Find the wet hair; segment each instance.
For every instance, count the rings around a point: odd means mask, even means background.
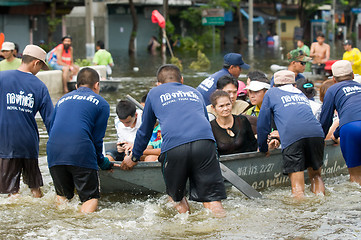
[[[317,93],[317,92],[314,87],[314,83],[310,80],[304,78],[300,78],[302,79],[297,80],[296,85],[296,87],[304,93],[308,99],[312,99]]]
[[[136,112],[136,108],[134,104],[127,100],[120,100],[117,105],[116,108],[116,113],[119,119],[123,120],[124,119],[128,118],[129,116],[134,117]]]
[[[336,83],[332,80],[334,79],[330,79],[325,81],[324,81],[321,86],[319,91],[320,95],[320,97],[319,97],[321,102],[323,102],[324,98],[325,95],[329,87],[330,87]]]
[[[238,84],[239,86],[237,79],[236,80],[233,76],[225,75],[221,77],[220,77],[217,82],[217,89],[222,90],[226,85],[231,84],[233,84],[238,90]]]
[[[18,54],[19,52],[19,45],[16,43],[14,43],[15,46],[14,51],[15,49]]]
[[[172,64],[164,64],[166,65],[162,65],[158,70],[156,75],[157,77],[157,81],[161,83],[173,82],[177,82],[181,83],[182,76],[181,73],[180,69],[176,66]]]
[[[264,82],[269,84],[270,82],[269,80],[265,74],[266,73],[260,72],[262,71],[254,70],[256,71],[252,71],[247,74],[247,76],[251,81],[255,81]]]
[[[217,90],[211,94],[210,99],[212,106],[215,107],[217,103],[217,100],[222,97],[228,97],[231,102],[230,95],[228,93],[222,90]]]
[[[100,81],[99,75],[97,71],[91,68],[87,67],[85,67],[80,70],[77,76],[77,85],[78,87],[83,86],[88,86],[89,88],[93,88],[96,83]]]
[[[347,80],[352,80],[353,78],[353,72],[350,73],[344,76],[340,76],[338,77],[334,76],[335,80],[338,82],[344,81]]]
[[[318,32],[317,35],[317,37],[320,37],[325,38],[325,36],[322,32]]]
[[[96,46],[99,46],[101,48],[99,49],[104,49],[104,42],[100,40],[98,40],[96,44]]]
[[[66,39],[70,39],[72,42],[72,37],[68,35],[67,35],[63,37],[62,38],[61,40],[62,42]]]

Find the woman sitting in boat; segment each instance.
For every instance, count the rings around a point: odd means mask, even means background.
[[[213,109],[216,113],[218,117],[210,122],[214,136],[216,140],[219,154],[221,155],[235,153],[239,153],[255,151],[257,150],[257,141],[253,133],[250,123],[246,117],[242,115],[231,115],[232,105],[231,100],[229,95],[226,91],[218,90],[211,95],[211,103]]]

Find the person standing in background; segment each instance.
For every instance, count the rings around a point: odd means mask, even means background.
[[[114,66],[114,64],[113,59],[111,53],[104,49],[104,42],[100,40],[98,40],[96,44],[96,52],[93,59],[93,64],[98,65],[102,65],[106,66],[107,70],[107,75],[111,75],[112,73],[112,69],[110,68]]]
[[[353,48],[352,45],[352,41],[350,40],[345,40],[343,44],[345,52],[343,55],[343,60],[347,60],[351,62],[352,68],[354,74],[361,74],[361,54],[359,49],[357,48]]]
[[[21,64],[21,59],[15,57],[14,54],[15,48],[15,44],[12,42],[4,42],[2,45],[1,51],[5,59],[0,62],[0,71],[10,70],[14,70],[18,68]]]
[[[297,41],[297,50],[302,50],[305,54],[305,55],[309,57],[310,55],[310,49],[306,44],[305,46],[304,40],[301,39]],[[305,68],[305,72],[310,72],[311,70],[311,63],[309,62],[308,61]]]
[[[315,74],[319,74],[324,75],[324,71],[325,63],[329,60],[330,56],[330,47],[327,43],[323,42],[325,41],[325,37],[323,33],[318,33],[317,36],[317,42],[312,43],[311,46],[310,55],[313,59],[312,66],[312,73]]]

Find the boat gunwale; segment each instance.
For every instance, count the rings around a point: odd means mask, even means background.
[[[248,160],[251,158],[257,158],[261,157],[265,159],[267,158],[264,153],[256,151],[252,152],[238,153],[223,155],[222,154],[219,158],[219,162],[223,162],[238,160]],[[156,168],[161,167],[161,163],[157,161],[153,162],[145,162],[141,161],[132,169],[151,168]],[[280,149],[275,149],[270,152],[270,155],[277,155],[281,153],[283,151]],[[325,140],[325,146],[335,145],[335,142],[332,140]],[[116,144],[116,142],[107,142],[103,144]],[[119,161],[115,161],[114,163],[122,164],[121,163],[123,162]]]

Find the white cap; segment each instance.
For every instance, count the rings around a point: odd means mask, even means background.
[[[349,61],[345,60],[338,60],[340,61],[336,61],[332,66],[331,65],[332,71],[333,76],[338,77],[346,76],[347,75],[353,72],[351,63]]]
[[[253,91],[259,91],[263,89],[270,89],[270,84],[264,82],[256,81],[251,81],[249,85],[244,89],[247,89]]]
[[[15,44],[12,42],[3,42],[2,46],[1,51],[10,51],[15,49]]]

